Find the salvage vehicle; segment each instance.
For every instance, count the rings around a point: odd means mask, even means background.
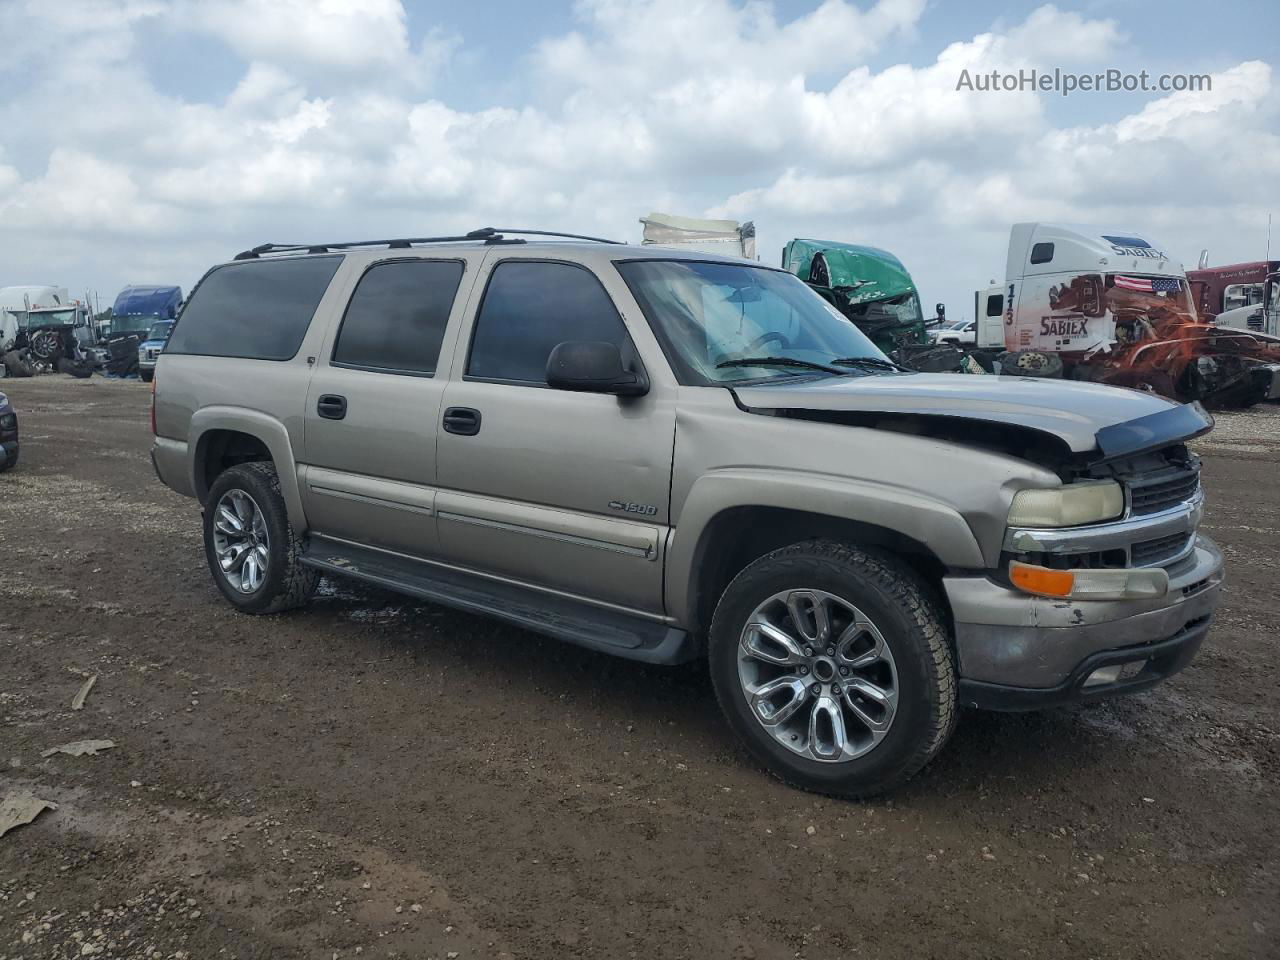
[[[171,320],[163,320],[153,323],[144,340],[138,346],[138,368],[140,377],[145,383],[152,380],[157,357],[162,352],[170,334],[175,321]]]
[[[47,285],[21,285],[0,288],[0,352],[12,351],[17,344],[19,332],[28,326],[27,314],[30,310],[45,307],[61,307],[71,302],[66,288]]]
[[[1007,253],[1006,283],[975,292],[978,347],[1008,350],[1001,362],[1004,372],[1037,375],[1057,375],[1148,390],[1179,401],[1200,401],[1219,406],[1243,406],[1280,397],[1280,346],[1268,339],[1202,322],[1197,316],[1185,270],[1154,243],[1135,233],[1042,223],[1014,224]]]
[[[883,352],[906,361],[905,348],[926,346],[930,343],[916,287],[908,271],[899,259],[890,252],[869,246],[807,239],[793,239],[783,248],[782,267],[802,279],[858,327]]]
[[[123,289],[114,302],[105,338],[109,358],[104,365],[106,374],[115,377],[130,377],[136,374],[141,375],[142,343],[149,338],[154,325],[174,319],[182,302],[182,292],[179,286],[157,286],[131,285]]]
[[[153,466],[165,485],[202,503],[204,550],[215,586],[236,610],[259,615],[305,605],[322,575],[347,577],[496,618],[601,652],[661,665],[705,659],[722,712],[754,758],[791,785],[842,796],[864,796],[895,787],[924,767],[950,737],[960,705],[1017,711],[1144,690],[1187,665],[1207,634],[1223,580],[1223,555],[1201,531],[1200,465],[1185,443],[1213,427],[1203,408],[1091,383],[905,372],[800,279],[782,268],[679,249],[485,227],[464,236],[256,247],[206,272],[178,319],[153,379]]]
[[[1265,260],[1214,267],[1204,267],[1187,273],[1197,310],[1201,318],[1218,326],[1245,329],[1280,337],[1280,261]]]
[[[19,457],[19,432],[17,416],[8,398],[4,393],[0,393],[0,473],[5,471],[17,465]]]

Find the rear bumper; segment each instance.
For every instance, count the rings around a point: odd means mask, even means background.
[[[151,458],[154,469],[159,480],[179,494],[192,497],[196,495],[189,470],[188,457],[188,446],[187,442],[155,436],[151,450]]]
[[[1198,535],[1192,553],[1170,569],[1170,587],[1165,597],[1139,601],[1069,601],[1030,596],[983,577],[951,577],[944,580],[953,613],[963,702],[1001,709],[1025,709],[1046,704],[1141,689],[1184,667],[1199,646],[1219,600],[1223,574],[1222,554],[1210,539]],[[1150,665],[1119,684],[1082,687],[1085,680],[1099,667],[1145,659]]]

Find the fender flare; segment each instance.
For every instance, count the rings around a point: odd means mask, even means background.
[[[282,422],[261,411],[228,405],[213,405],[199,409],[192,417],[188,438],[188,475],[198,500],[203,504],[207,500],[208,488],[204,481],[202,462],[206,447],[205,438],[213,430],[229,430],[247,434],[261,441],[267,448],[275,465],[290,524],[299,535],[308,528],[298,481],[297,466],[288,429]]]
[[[731,469],[710,472],[696,481],[682,507],[668,547],[665,586],[668,613],[680,623],[688,625],[697,621],[695,585],[700,544],[716,517],[728,510],[754,507],[787,509],[854,521],[894,531],[925,545],[947,567],[977,569],[987,565],[977,540],[964,517],[950,505],[915,492],[849,478],[776,469]]]

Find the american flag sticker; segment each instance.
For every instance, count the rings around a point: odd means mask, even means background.
[[[1115,275],[1115,288],[1149,293],[1156,292],[1169,292],[1178,291],[1181,282],[1175,278],[1158,278]]]

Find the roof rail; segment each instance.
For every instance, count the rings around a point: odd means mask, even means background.
[[[325,253],[355,248],[384,246],[390,249],[403,249],[422,244],[476,241],[487,243],[522,243],[527,241],[517,238],[508,239],[505,235],[538,236],[583,240],[609,244],[620,244],[620,241],[578,234],[549,231],[485,227],[457,236],[424,237],[311,244],[263,244],[236,254],[234,260],[258,259],[263,255],[304,252],[309,253]]]

